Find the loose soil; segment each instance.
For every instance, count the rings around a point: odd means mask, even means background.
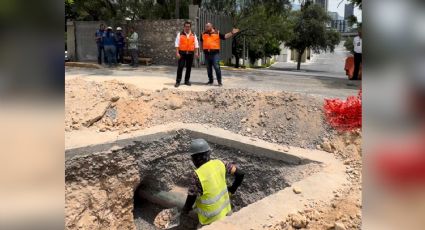
[[[259,138],[269,142],[306,148],[315,148],[327,151],[341,159],[347,167],[347,177],[350,182],[341,191],[334,191],[335,197],[331,203],[312,202],[305,210],[295,216],[281,217],[282,223],[271,227],[265,226],[264,229],[293,229],[299,222],[304,223],[301,228],[314,229],[331,229],[342,225],[347,229],[361,229],[361,132],[339,133],[329,128],[324,120],[322,110],[323,100],[312,96],[282,92],[260,92],[238,89],[213,89],[201,92],[181,91],[173,89],[166,89],[154,91],[142,90],[130,84],[125,84],[118,81],[93,82],[78,78],[66,81],[65,108],[65,134],[86,131],[127,133],[161,124],[176,122],[210,124],[246,136]],[[172,177],[167,177],[166,173],[157,168],[155,172],[148,168],[150,160],[166,156],[170,157],[171,161],[163,162],[169,167],[181,167],[185,169],[192,167],[184,154],[175,154],[184,152],[187,146],[176,141],[168,143],[153,142],[148,146],[133,146],[135,154],[129,154],[128,150],[118,150],[112,155],[99,155],[96,159],[83,157],[76,161],[67,162],[66,189],[66,228],[71,229],[78,227],[95,228],[87,223],[96,223],[103,220],[96,226],[113,227],[114,222],[127,222],[134,217],[116,211],[112,213],[101,210],[127,210],[133,206],[127,203],[109,202],[115,195],[127,197],[134,195],[134,190],[142,179],[148,179],[148,175],[164,175],[163,180],[154,180],[153,187],[165,188]],[[263,159],[256,159],[260,164],[249,160],[233,159],[222,154],[218,156],[227,161],[233,161],[242,167],[251,167],[253,171],[258,170],[272,174],[285,175],[284,179],[278,180],[271,177],[264,179],[278,185],[272,188],[260,183],[248,186],[247,182],[241,186],[240,191],[246,191],[246,201],[234,199],[241,207],[261,196],[272,193],[306,175],[297,174],[292,179],[288,171],[272,168],[279,162],[268,162]],[[177,176],[176,184],[185,185],[187,171],[182,170]],[[110,166],[118,163],[129,171],[121,171],[112,167],[111,174],[107,174]],[[93,177],[106,170],[105,176],[97,180]],[[220,154],[221,146],[214,146],[215,154]],[[153,149],[163,148],[164,152],[158,155]],[[187,162],[180,166],[174,165],[176,161]],[[124,225],[124,229],[134,229],[129,225]],[[255,175],[248,173],[247,181]],[[105,195],[99,196],[99,191],[104,191]],[[91,207],[81,205],[91,202]],[[270,168],[263,168],[263,165],[270,165]],[[126,177],[126,182],[119,181]],[[122,187],[131,188],[124,191]]]

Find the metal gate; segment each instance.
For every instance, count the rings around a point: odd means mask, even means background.
[[[232,29],[232,20],[230,16],[211,12],[201,8],[198,9],[196,20],[195,32],[199,40],[202,34],[205,29],[205,23],[211,22],[217,30],[224,34],[230,32]],[[220,56],[221,60],[228,61],[232,58],[232,39],[230,38],[226,40],[221,40]],[[204,64],[204,57],[202,49],[200,46],[201,55],[200,56],[200,64]]]

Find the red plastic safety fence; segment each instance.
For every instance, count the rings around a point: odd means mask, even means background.
[[[361,128],[362,124],[362,91],[360,90],[357,96],[349,96],[346,100],[334,99],[325,99],[324,105],[324,109],[325,117],[328,123],[334,128],[341,131],[349,131]]]

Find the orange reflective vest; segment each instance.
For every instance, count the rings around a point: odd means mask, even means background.
[[[203,46],[203,50],[219,50],[220,48],[220,40],[219,33],[213,33],[211,34],[205,33],[202,34]]]
[[[193,52],[195,49],[195,37],[193,33],[190,33],[188,37],[183,31],[181,34],[180,32],[179,46],[179,50],[182,51],[189,51]]]

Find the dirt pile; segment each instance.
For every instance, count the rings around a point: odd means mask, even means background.
[[[342,132],[329,139],[325,139],[322,145],[317,147],[332,153],[346,165],[346,175],[350,183],[340,190],[334,192],[334,199],[329,203],[318,202],[313,204],[302,211],[298,213],[292,214],[287,217],[283,217],[284,221],[268,229],[272,230],[307,229],[333,229],[337,230],[350,229],[361,229],[361,179],[361,172],[362,168],[361,159],[361,131],[355,131],[353,132]],[[322,148],[327,145],[330,148]],[[306,224],[300,225],[301,222]]]
[[[76,79],[66,81],[65,126],[66,131],[85,129],[88,123],[93,123],[90,128],[101,132],[114,131],[125,133],[161,124],[175,122],[198,123],[209,124],[247,136],[257,137],[270,142],[310,148],[314,148],[322,142],[322,138],[329,138],[330,131],[324,122],[321,108],[323,103],[321,99],[304,95],[281,92],[274,92],[262,93],[250,90],[236,89],[213,89],[201,92],[194,92],[164,89],[155,91],[140,90],[131,85],[113,81],[98,83]],[[113,97],[120,97],[117,101],[113,102]]]
[[[159,228],[162,229],[166,229],[171,228],[171,227],[176,225],[176,226],[180,224],[180,219],[179,221],[180,214],[176,208],[172,208],[174,209],[166,209],[160,212],[156,217],[154,221],[154,225]]]

